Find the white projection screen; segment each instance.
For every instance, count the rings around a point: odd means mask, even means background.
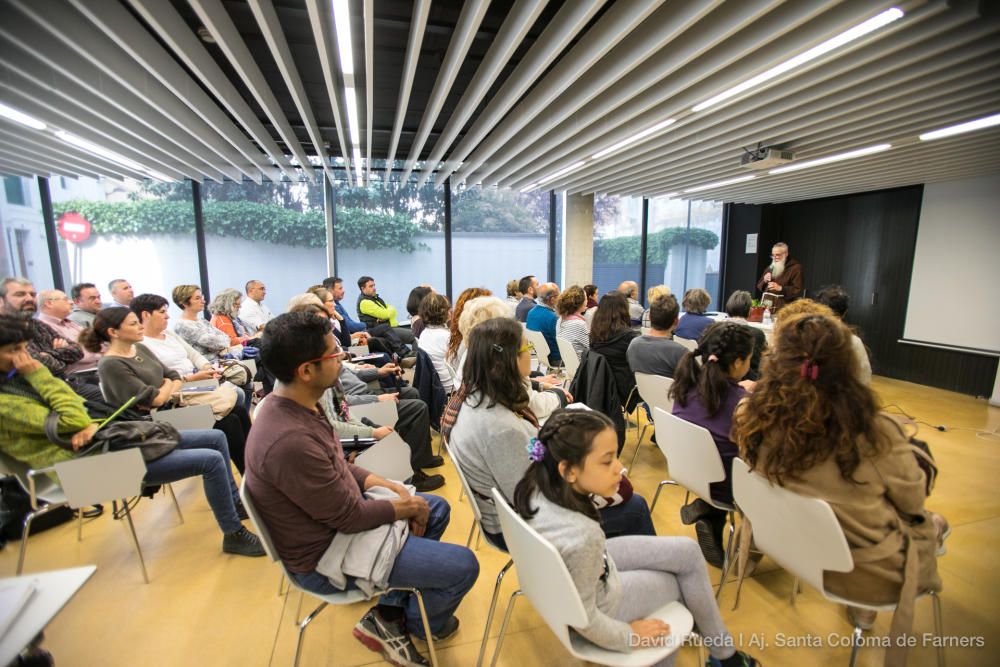
[[[1000,173],[989,176],[925,185],[923,195],[904,333],[906,342],[918,342],[1000,355]]]

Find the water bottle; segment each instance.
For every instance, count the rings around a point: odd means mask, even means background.
[[[772,323],[771,311],[769,308],[764,310],[763,319],[762,323],[766,326],[770,326]]]

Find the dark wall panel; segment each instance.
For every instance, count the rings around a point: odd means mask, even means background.
[[[979,396],[990,395],[998,359],[978,355],[899,344],[903,334],[923,188],[919,185],[890,190],[764,206],[732,205],[726,257],[726,295],[737,289],[752,289],[755,280],[769,263],[770,247],[779,240],[789,244],[791,256],[803,263],[806,293],[811,297],[825,284],[840,283],[853,297],[847,321],[858,328],[871,351],[874,373]],[[745,233],[759,233],[757,258],[744,254]]]

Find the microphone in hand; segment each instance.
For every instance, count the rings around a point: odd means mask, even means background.
[[[362,417],[360,421],[365,425],[370,427],[373,428],[379,428],[380,426],[371,421],[368,417]]]

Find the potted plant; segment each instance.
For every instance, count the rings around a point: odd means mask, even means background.
[[[763,303],[757,299],[753,299],[751,305],[748,321],[759,323],[763,322],[764,315],[764,311],[773,305],[768,300]]]

